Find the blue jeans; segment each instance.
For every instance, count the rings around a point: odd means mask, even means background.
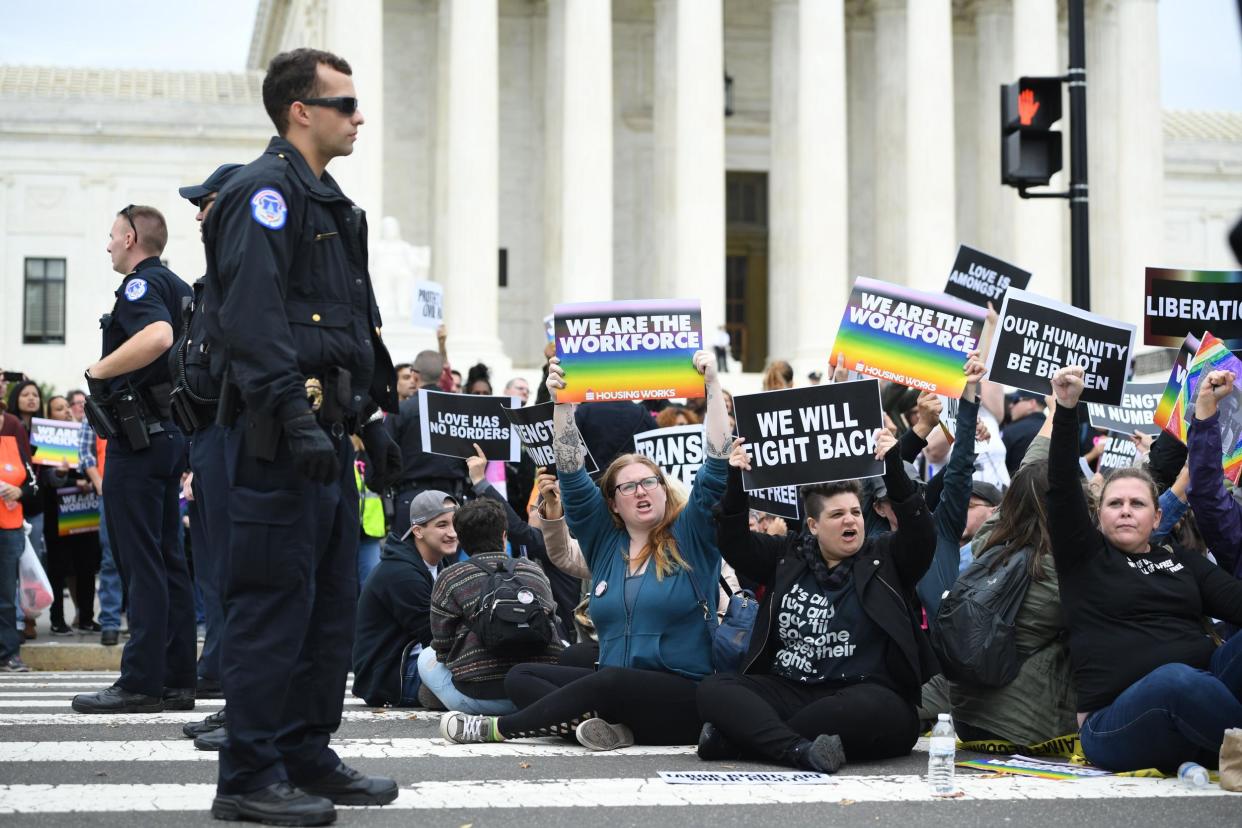
[[[19,655],[21,640],[16,628],[18,569],[20,559],[25,547],[25,538],[23,529],[0,529],[0,665]]]
[[[1084,722],[1080,735],[1085,755],[1094,764],[1111,771],[1126,771],[1154,767],[1172,774],[1183,761],[1195,761],[1205,766],[1216,767],[1225,729],[1242,727],[1242,635],[1236,635],[1215,651],[1210,662],[1210,670],[1201,670],[1182,664],[1165,664],[1130,686],[1110,705],[1091,714]]]
[[[100,606],[98,622],[103,630],[119,630],[121,609],[123,601],[123,589],[121,579],[115,563],[110,543],[104,507],[104,498],[100,494],[99,501],[100,522],[99,537],[101,552],[101,565],[98,580],[98,588],[97,593]]]
[[[421,652],[418,659],[418,670],[422,683],[428,687],[448,710],[465,712],[469,714],[498,716],[514,713],[517,709],[516,705],[508,699],[475,699],[464,694],[452,684],[452,675],[448,667],[437,659],[435,650],[429,646]]]
[[[408,643],[404,651],[401,662],[402,680],[401,698],[399,707],[419,707],[418,692],[422,683],[419,673],[418,660],[421,650],[421,646],[417,641]]]
[[[358,588],[360,593],[363,585],[371,572],[379,562],[381,554],[380,539],[362,535],[358,547],[357,568]]]

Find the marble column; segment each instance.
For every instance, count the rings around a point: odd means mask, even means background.
[[[1115,90],[1119,136],[1116,151],[1118,198],[1123,209],[1118,216],[1118,270],[1106,274],[1092,269],[1093,292],[1099,313],[1140,326],[1140,341],[1143,316],[1141,293],[1145,266],[1163,264],[1164,225],[1162,208],[1164,164],[1163,151],[1163,109],[1161,103],[1158,52],[1158,20],[1156,0],[1119,0],[1117,9],[1118,75],[1122,84]],[[1091,81],[1091,54],[1087,54],[1089,90]],[[1099,154],[1088,158],[1093,165]]]
[[[324,48],[342,57],[350,63],[354,85],[364,119],[353,154],[332,161],[330,171],[346,195],[367,212],[372,231],[378,234],[384,211],[383,99],[384,95],[383,0],[359,0],[350,4],[336,3],[325,4]]]
[[[954,141],[952,0],[908,0],[906,7],[906,83],[905,88],[906,128],[905,132],[907,204],[905,234],[907,284],[939,292],[942,288],[957,246],[955,211],[955,145]]]
[[[705,336],[724,323],[725,199],[722,0],[656,0],[654,138],[654,226],[657,298],[701,298]]]
[[[770,353],[792,359],[798,376],[812,369],[826,370],[834,327],[824,324],[824,309],[841,306],[849,292],[848,253],[849,236],[846,155],[847,141],[844,0],[776,0],[772,7],[772,94],[769,192],[770,242],[769,294],[771,298]]]
[[[906,282],[907,264],[906,237],[907,206],[906,157],[907,148],[905,139],[907,79],[906,74],[906,17],[904,0],[873,0],[875,83],[874,200],[874,274],[875,278],[902,283]]]
[[[610,300],[613,295],[613,136],[611,4],[605,0],[551,0],[548,4],[545,143],[545,295],[549,309],[554,303]]]
[[[433,278],[445,286],[445,319],[449,334],[448,353],[453,364],[463,371],[473,362],[482,360],[502,375],[508,371],[512,361],[504,355],[498,335],[498,233],[499,191],[498,168],[498,0],[440,0],[439,9],[437,98],[436,105],[436,207],[432,264]]]
[[[1030,287],[1033,291],[1068,302],[1071,295],[1068,290],[1067,202],[1063,200],[1025,200],[1017,197],[1017,190],[1004,188],[1011,207],[1013,241],[1011,261],[1033,273]],[[1061,38],[1056,5],[1045,0],[1013,0],[1012,33],[1013,71],[1005,83],[1015,82],[1019,76],[1062,76],[1066,69],[1061,57]],[[1069,148],[1066,140],[1063,147],[1063,172],[1053,177],[1049,188],[1058,191],[1068,189]],[[1068,136],[1069,128],[1068,97],[1063,94],[1063,117],[1055,128]]]
[[[1014,231],[1014,203],[1019,200],[1017,192],[1001,184],[1001,155],[999,113],[1000,85],[1015,81],[1012,37],[1013,25],[1010,0],[980,0],[975,8],[976,51],[974,95],[977,102],[975,140],[976,187],[973,195],[977,203],[975,213],[977,220],[975,228],[961,228],[960,241],[1025,267],[1013,250]],[[970,193],[963,193],[964,198],[972,197]]]

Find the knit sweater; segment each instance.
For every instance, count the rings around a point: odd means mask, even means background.
[[[454,687],[467,696],[478,699],[499,699],[505,697],[503,681],[510,668],[519,663],[556,663],[564,643],[554,639],[542,654],[536,656],[510,657],[487,650],[466,621],[476,610],[489,576],[471,563],[464,561],[447,568],[437,579],[431,596],[431,621],[432,645],[439,661],[446,664],[453,676]],[[516,558],[514,569],[522,583],[536,592],[539,599],[555,609],[555,603],[547,577],[538,565],[523,558]],[[508,557],[501,551],[475,553],[472,558],[490,569]]]

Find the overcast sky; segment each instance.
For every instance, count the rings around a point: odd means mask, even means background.
[[[128,0],[118,3],[102,3],[97,0],[59,0],[39,2],[24,1],[8,3],[0,30],[0,63],[227,71],[244,69],[258,0],[211,0],[201,3],[170,2],[166,0]],[[1235,0],[1161,0],[1159,7],[1162,100],[1165,108],[1242,111],[1242,36]]]

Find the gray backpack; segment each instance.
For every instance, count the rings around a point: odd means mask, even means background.
[[[1013,681],[1022,666],[1016,646],[1015,620],[1030,584],[1029,563],[1033,550],[1027,546],[996,566],[1004,548],[997,546],[988,549],[963,572],[940,605],[932,631],[932,644],[944,673],[949,680],[989,687],[1002,687]]]

